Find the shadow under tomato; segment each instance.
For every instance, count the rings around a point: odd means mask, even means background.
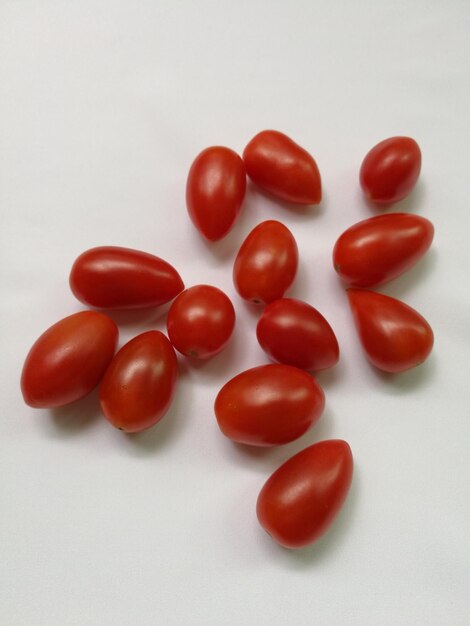
[[[101,413],[99,402],[99,387],[97,387],[85,397],[70,404],[62,407],[50,409],[50,423],[53,427],[55,432],[63,436],[69,436],[85,430],[95,424],[102,414]]]
[[[180,380],[171,406],[165,416],[154,426],[144,431],[137,433],[121,433],[125,440],[128,449],[137,456],[146,456],[157,453],[170,445],[180,436],[186,426],[186,420],[190,412],[188,409],[191,405],[192,386],[189,380]]]
[[[405,213],[416,213],[421,211],[426,201],[426,187],[424,181],[420,180],[410,194],[402,200],[398,202],[386,204],[378,204],[368,199],[359,187],[359,191],[363,199],[365,206],[369,213],[377,214],[386,213],[404,212]]]
[[[276,207],[268,219],[276,219],[283,222],[282,215],[288,212],[295,221],[302,221],[305,219],[311,219],[319,216],[325,212],[327,202],[324,196],[321,202],[315,205],[304,205],[286,201],[266,191],[252,182],[248,180],[247,189],[247,196],[250,195],[257,202],[262,199],[266,201],[271,207]]]
[[[270,557],[291,569],[300,570],[321,565],[324,559],[330,558],[331,552],[339,549],[350,531],[358,507],[360,488],[360,477],[355,466],[352,483],[347,497],[338,515],[326,534],[310,546],[298,549],[290,549],[279,546],[260,526],[260,542]]]
[[[156,307],[140,309],[124,310],[103,310],[103,312],[113,319],[118,326],[136,326],[136,333],[144,332],[146,330],[152,330],[155,325],[165,321],[171,302]]]
[[[238,372],[233,370],[234,364],[238,360],[242,347],[239,342],[237,327],[234,332],[227,346],[219,353],[208,359],[199,359],[192,357],[181,357],[186,363],[182,366],[190,372],[195,371],[203,378],[207,378],[211,383],[214,379],[220,381],[221,386],[230,378],[236,375]]]
[[[400,373],[391,373],[383,371],[370,364],[370,368],[379,381],[384,383],[384,390],[388,392],[392,395],[400,395],[412,392],[416,388],[430,383],[436,374],[437,368],[436,355],[432,353],[425,362],[415,367]]]

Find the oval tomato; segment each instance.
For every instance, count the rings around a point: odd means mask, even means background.
[[[211,357],[220,352],[227,344],[233,332],[235,324],[235,310],[229,298],[218,288],[207,285],[196,285],[179,294],[171,306],[167,318],[167,327],[170,340],[174,347],[184,355],[204,359]]]
[[[300,204],[318,204],[321,200],[321,177],[316,163],[311,155],[283,133],[272,130],[265,130],[256,135],[247,145],[244,151],[243,156],[248,176],[259,186],[281,199]]]
[[[258,497],[256,510],[258,519],[262,527],[281,545],[288,548],[300,548],[312,543],[321,537],[330,527],[338,513],[348,493],[352,479],[353,469],[353,459],[349,445],[344,440],[325,440],[312,445],[293,456],[276,470],[264,485]]]
[[[429,356],[433,346],[433,332],[427,321],[416,311],[404,303],[392,297],[370,291],[357,289],[348,289],[347,294],[359,336],[366,355],[370,362],[378,368],[387,372],[398,373],[419,365]]]
[[[404,273],[416,264],[429,248],[433,240],[434,230],[432,223],[423,217],[404,213],[396,213],[376,216],[362,221],[348,228],[338,239],[333,249],[333,261],[334,267],[341,279],[349,285],[359,287],[370,287],[383,284]]]
[[[257,304],[268,303],[282,297],[293,282],[297,271],[298,263],[298,251],[296,242],[291,232],[284,225],[277,221],[270,220],[258,224],[248,235],[240,248],[234,263],[233,278],[235,286],[240,296],[245,299]]]
[[[307,370],[319,370],[331,367],[337,363],[339,358],[339,347],[335,334],[327,321],[314,307],[300,300],[284,298],[270,303],[265,309],[258,322],[257,329],[257,338],[264,351],[275,361]]]
[[[206,149],[199,154],[191,166],[188,177],[186,189],[186,203],[191,220],[202,235],[210,241],[216,241],[222,238],[230,231],[239,215],[246,191],[246,177],[245,166],[239,155],[229,148],[218,146],[214,146]]]
[[[360,171],[360,184],[368,199],[379,204],[388,204],[403,200],[411,191],[417,182],[421,168],[421,153],[418,144],[412,138],[399,136],[383,140],[371,149],[363,160]]]
[[[159,331],[148,331],[137,336],[123,346],[112,360],[104,377],[100,389],[100,401],[102,410],[106,418],[117,428],[129,432],[139,432],[152,426],[161,420],[170,407],[175,391],[178,373],[177,359],[173,348],[164,334]]]
[[[118,330],[116,324],[104,314],[93,311],[83,311],[64,318],[45,331],[34,344],[26,357],[21,378],[21,390],[26,404],[36,408],[50,408],[62,406],[84,397],[99,383],[114,354],[118,338]]]
[[[224,435],[236,442],[260,446],[268,446],[284,444],[299,438],[318,420],[323,411],[325,402],[323,390],[314,378],[302,370],[286,365],[270,364],[249,369],[234,377],[223,386],[216,398],[214,408],[219,427]]]
[[[122,247],[104,246],[90,249],[81,254],[73,264],[69,280],[72,291],[77,299],[93,307],[115,309],[134,309],[159,306],[171,300],[184,289],[183,281],[176,270],[168,263],[160,258],[144,252]]]

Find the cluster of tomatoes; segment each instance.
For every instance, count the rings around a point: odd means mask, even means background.
[[[133,433],[154,426],[167,412],[177,387],[178,367],[175,349],[187,357],[205,359],[213,357],[227,346],[235,326],[235,308],[225,293],[211,285],[196,285],[185,290],[180,274],[169,263],[146,252],[116,247],[99,247],[86,251],[77,258],[70,273],[70,287],[77,298],[92,309],[130,309],[154,307],[173,300],[167,316],[168,337],[153,329],[132,339],[116,353],[118,330],[112,318],[96,310],[84,310],[59,321],[38,338],[27,356],[20,381],[25,402],[32,407],[58,407],[80,399],[100,383],[100,403],[104,415],[116,428]],[[241,298],[265,306],[255,330],[261,347],[275,363],[252,368],[230,379],[216,395],[214,410],[221,432],[235,442],[258,446],[282,445],[301,437],[321,416],[325,402],[323,390],[310,372],[332,367],[339,359],[338,341],[328,321],[309,303],[283,297],[297,275],[298,253],[295,239],[285,224],[271,220],[258,224],[244,240],[233,264],[233,281]],[[432,242],[433,228],[429,220],[408,214],[390,213],[365,220],[346,230],[336,242],[333,253],[334,268],[349,288],[347,293],[361,342],[371,363],[388,372],[401,372],[424,361],[432,350],[433,331],[421,315],[402,302],[367,289],[382,284],[405,272],[422,257]],[[253,137],[241,157],[232,150],[219,146],[206,149],[194,160],[187,180],[186,197],[188,212],[197,229],[208,241],[220,240],[230,231],[240,213],[246,190],[246,176],[274,196],[297,204],[315,204],[321,201],[321,177],[313,156],[278,131],[264,131]],[[312,543],[328,529],[346,497],[352,479],[353,463],[350,446],[343,440],[327,440],[309,446],[278,468],[265,484],[258,497],[257,513],[260,523],[282,546],[299,547]],[[417,143],[407,137],[395,137],[379,143],[364,157],[359,180],[369,200],[388,205],[405,197],[414,186],[420,173],[421,157]]]

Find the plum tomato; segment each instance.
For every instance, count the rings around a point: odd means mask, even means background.
[[[77,299],[90,306],[108,309],[135,309],[159,306],[170,301],[185,288],[183,282],[177,271],[163,259],[141,251],[122,247],[104,246],[87,250],[78,257],[73,265],[69,280],[71,289]]]
[[[100,405],[105,416],[116,428],[129,432],[139,432],[152,426],[161,420],[170,407],[175,391],[178,374],[177,358],[173,348],[166,336],[159,331],[147,331],[133,338],[120,349],[111,362],[103,379],[100,389]]]
[[[259,522],[275,541],[286,548],[301,548],[314,542],[326,532],[336,517],[348,493],[352,481],[353,467],[353,459],[349,445],[344,440],[325,440],[311,445],[289,459],[274,472],[263,486],[258,497],[256,511]]]
[[[258,322],[256,331],[258,340],[263,350],[275,361],[307,370],[319,370],[331,367],[339,361],[339,346],[335,335],[330,325],[320,312],[307,303],[296,299],[282,298],[267,305]]]
[[[270,193],[286,201],[299,204],[318,204],[321,200],[322,194],[320,173],[316,163],[312,156],[304,149],[283,133],[273,130],[265,130],[256,135],[247,145],[243,153],[243,159],[245,163],[247,173],[251,180]]]
[[[314,425],[323,412],[325,402],[323,390],[314,378],[304,371],[288,365],[268,364],[244,371],[227,382],[219,392],[216,398],[214,408],[218,424],[223,434],[235,442],[258,446],[269,446],[285,444],[298,438]]]
[[[333,252],[333,262],[336,272],[346,284],[356,287],[372,287],[384,284],[406,272],[420,260],[430,247],[433,239],[434,231],[432,223],[423,217],[404,213],[393,213],[373,217],[355,224],[342,233],[335,244]]]
[[[366,290],[352,288],[347,290],[348,299],[362,346],[369,361],[378,368],[384,371],[394,373],[402,372],[421,364],[428,358],[433,346],[433,332],[427,321],[415,310],[403,302],[392,297]]]
[[[96,387],[102,378],[114,354],[118,339],[118,330],[114,321],[104,314],[96,311],[81,311],[65,318],[54,324],[39,337],[30,350],[25,361],[21,378],[21,389],[26,404],[36,408],[50,408],[63,406],[83,397]]]
[[[187,181],[186,192],[186,202],[189,215],[194,225],[205,238],[210,241],[216,241],[222,239],[230,231],[239,215],[246,191],[246,177],[245,166],[240,156],[231,149],[220,146],[214,146],[204,150],[197,156],[190,169]]]
[[[233,271],[233,280],[238,293],[242,298],[257,304],[266,304],[282,297],[293,282],[297,271],[298,263],[298,251],[296,241],[288,228],[278,221],[268,220],[257,225],[248,235],[242,244],[235,260]]]
[[[413,189],[418,179],[421,168],[421,151],[415,140],[409,137],[397,136],[383,140],[371,149],[364,158],[360,170],[360,183],[363,190],[369,200],[378,204],[390,204],[404,199]]]

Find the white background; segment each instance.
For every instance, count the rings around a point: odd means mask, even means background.
[[[9,626],[130,625],[448,625],[469,624],[470,545],[469,260],[469,1],[352,2],[89,0],[0,0],[1,411],[0,422],[1,623]],[[44,412],[24,406],[18,387],[23,360],[32,342],[53,322],[81,308],[68,289],[68,272],[75,257],[89,247],[108,243],[150,251],[174,263],[188,286],[206,281],[225,289],[235,303],[239,323],[230,348],[210,362],[196,367],[181,361],[181,382],[171,411],[157,427],[135,437],[114,430],[100,415],[95,395],[67,408]],[[327,394],[327,408],[317,427],[298,441],[279,449],[258,451],[235,446],[219,433],[211,408],[218,388],[236,372],[267,361],[253,334],[258,313],[238,299],[231,282],[231,266],[238,246],[255,223],[272,218],[282,220],[297,237],[302,263],[291,295],[310,301],[331,321],[343,351],[340,365],[318,377]],[[352,223],[375,214],[358,191],[358,170],[363,156],[379,140],[399,133],[415,137],[423,150],[423,170],[417,189],[396,208],[426,216],[436,225],[434,247],[416,268],[382,289],[417,308],[435,328],[435,350],[426,365],[401,376],[385,377],[367,365],[357,340],[343,290],[331,266],[331,249],[338,235]],[[324,181],[324,200],[319,208],[292,211],[250,188],[241,220],[223,243],[205,245],[187,217],[184,201],[185,178],[191,161],[202,148],[219,143],[240,151],[255,133],[267,127],[284,131],[315,155]],[[256,495],[269,474],[288,457],[319,438],[342,437],[350,443],[356,461],[353,488],[337,522],[326,537],[306,551],[287,551],[275,545],[256,523]],[[116,315],[123,342],[146,328],[164,329],[164,311]]]

